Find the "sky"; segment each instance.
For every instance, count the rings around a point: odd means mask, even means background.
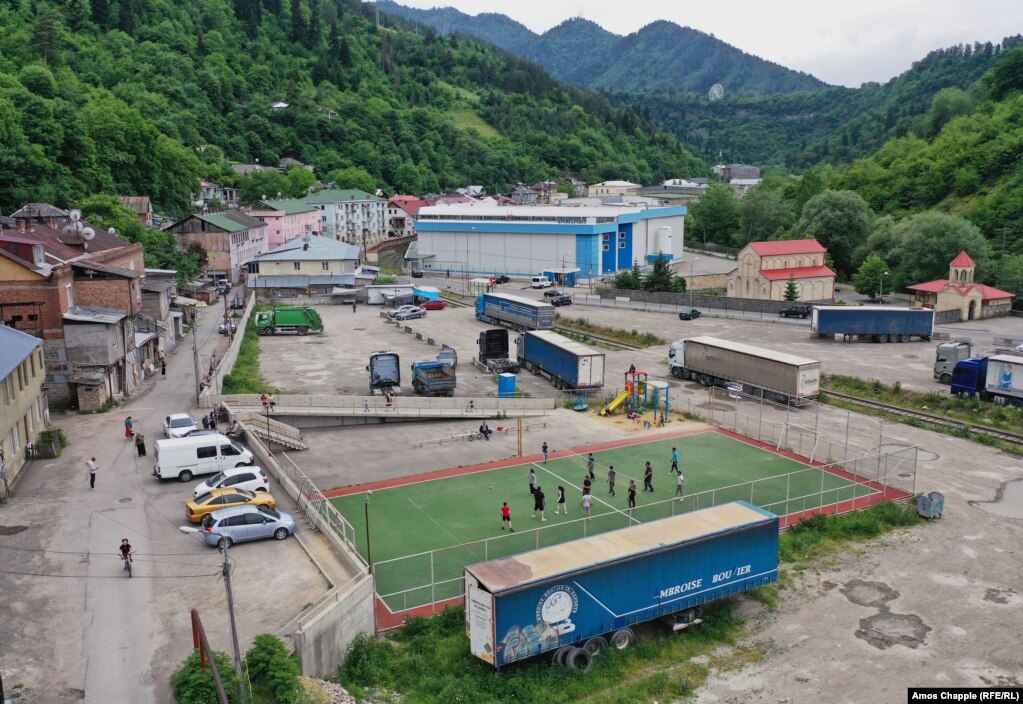
[[[824,0],[744,0],[688,2],[680,0],[647,0],[638,6],[621,0],[515,0],[394,0],[400,4],[423,9],[450,6],[472,16],[484,12],[505,14],[540,34],[569,18],[581,16],[616,34],[627,35],[656,20],[666,20],[711,34],[743,51],[795,70],[807,72],[830,84],[857,87],[870,80],[883,83],[905,71],[933,50],[976,41],[998,43],[1006,36],[1023,33],[1023,0]]]

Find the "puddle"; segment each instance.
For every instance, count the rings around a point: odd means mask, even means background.
[[[970,501],[969,505],[989,513],[1012,518],[1023,519],[1023,480],[1014,480],[1000,485],[993,501],[988,502]]]
[[[880,613],[860,620],[860,629],[854,634],[879,649],[884,650],[894,645],[901,645],[914,649],[923,644],[927,633],[932,629],[924,623],[918,616],[911,614],[895,614],[884,609]]]
[[[8,536],[11,535],[15,535],[24,531],[28,529],[28,526],[0,526],[0,535]]]
[[[860,580],[852,580],[839,590],[850,602],[867,607],[884,607],[888,602],[898,598],[899,593],[881,582],[868,582]]]

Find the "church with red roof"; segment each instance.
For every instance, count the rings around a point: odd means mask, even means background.
[[[728,297],[783,301],[789,280],[794,281],[799,301],[817,301],[833,299],[836,275],[825,263],[826,249],[815,239],[751,242],[738,253],[738,267],[728,275]]]
[[[1014,294],[987,285],[974,282],[975,263],[965,251],[961,251],[950,264],[950,274],[948,279],[942,279],[906,286],[913,294],[913,307],[933,309],[936,313],[936,321],[949,322],[1004,316],[1009,314]]]

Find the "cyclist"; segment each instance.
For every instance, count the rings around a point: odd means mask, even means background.
[[[130,556],[133,552],[133,549],[129,542],[128,538],[123,538],[119,547],[120,552],[122,560],[126,562],[130,560]],[[125,568],[127,569],[127,565]]]

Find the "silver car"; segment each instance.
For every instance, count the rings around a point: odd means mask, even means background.
[[[273,537],[278,540],[282,540],[293,534],[296,528],[296,521],[290,514],[263,506],[240,506],[217,510],[202,517],[199,533],[208,545],[228,547],[234,543]]]
[[[400,310],[394,314],[393,318],[396,320],[407,320],[426,317],[427,313],[427,310],[418,306],[411,306],[405,310]]]

